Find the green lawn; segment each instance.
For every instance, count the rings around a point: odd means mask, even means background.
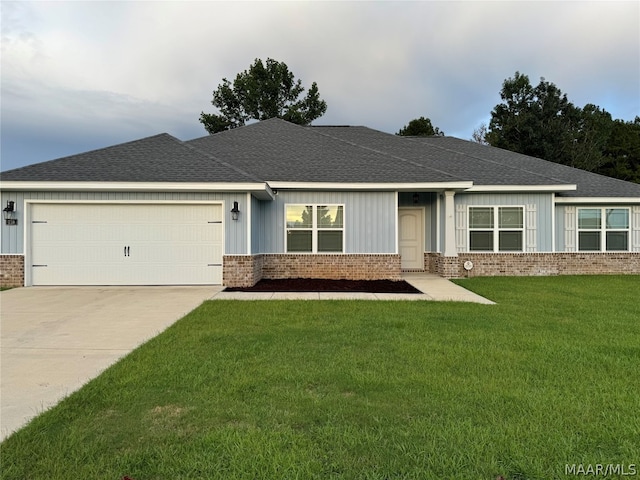
[[[458,283],[499,303],[495,305],[423,302],[336,301],[207,302],[7,440],[1,446],[1,479],[120,479],[126,475],[134,479],[486,479],[568,479],[566,466],[622,465],[627,474],[632,466],[640,476],[640,276],[602,277],[490,278],[463,280]],[[629,478],[620,474],[602,478]]]

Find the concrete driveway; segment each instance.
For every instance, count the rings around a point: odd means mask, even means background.
[[[142,343],[158,334],[184,315],[221,290],[223,287],[33,287],[12,289],[0,293],[1,354],[0,359],[0,439],[5,438],[40,413],[54,405]]]

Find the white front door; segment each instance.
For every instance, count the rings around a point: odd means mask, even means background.
[[[222,284],[223,230],[221,204],[158,204],[44,203],[31,206],[30,243],[31,285],[160,285],[183,284]]]
[[[401,267],[403,270],[424,269],[424,208],[399,208],[399,252],[401,256]]]

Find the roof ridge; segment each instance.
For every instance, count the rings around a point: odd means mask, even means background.
[[[392,158],[399,160],[405,163],[423,168],[443,174],[456,180],[465,180],[456,176],[455,176],[448,172],[407,159],[375,148],[369,147],[331,135],[317,131],[315,133],[362,149],[373,152]],[[373,129],[369,129],[368,127],[357,127],[359,128],[363,128],[378,132],[387,135],[392,135],[385,132],[377,131]]]

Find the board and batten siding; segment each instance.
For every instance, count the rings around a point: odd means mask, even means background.
[[[223,202],[225,244],[225,254],[247,254],[247,238],[248,224],[246,200],[247,196],[243,193],[191,192],[28,192],[3,192],[1,197],[3,206],[9,200],[15,201],[18,222],[18,226],[6,226],[3,220],[0,229],[0,236],[1,254],[24,254],[25,210],[26,201],[41,201],[110,202],[132,201],[139,202],[178,202],[219,201]],[[238,201],[241,213],[237,221],[232,221],[230,211],[234,201]]]
[[[468,226],[467,211],[469,206],[524,206],[525,252],[551,252],[553,247],[553,195],[548,193],[460,193],[454,196],[455,207],[456,239],[456,246],[459,253],[468,251],[467,239],[468,235]]]
[[[397,209],[395,192],[319,192],[285,191],[279,190],[273,202],[260,201],[259,251],[253,246],[254,253],[285,253],[285,204],[305,204],[309,205],[338,204],[344,205],[344,219],[345,253],[353,254],[362,253],[396,253],[396,230],[395,226]]]
[[[257,254],[261,252],[261,236],[260,232],[262,227],[262,217],[261,206],[262,202],[258,199],[252,196],[251,197],[251,249],[250,254]]]
[[[556,231],[555,246],[557,252],[573,252],[577,251],[576,240],[576,228],[577,226],[576,207],[571,205],[556,205],[555,210],[556,208]]]

